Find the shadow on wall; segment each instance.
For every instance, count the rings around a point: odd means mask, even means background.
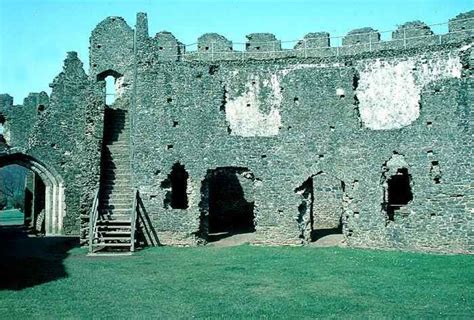
[[[20,290],[64,278],[68,276],[63,262],[72,248],[79,247],[79,238],[65,237],[49,237],[41,238],[28,236],[24,227],[14,226],[16,227],[0,227],[0,290]]]

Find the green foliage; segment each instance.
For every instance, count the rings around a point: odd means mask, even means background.
[[[74,249],[64,263],[68,277],[16,292],[0,291],[0,318],[121,318],[165,319],[214,318],[240,319],[263,318],[275,319],[348,318],[365,319],[402,318],[472,318],[474,297],[472,288],[474,276],[474,260],[471,256],[441,255],[332,248],[319,249],[304,247],[265,247],[242,246],[229,248],[175,248],[167,247],[145,250],[132,256],[122,257],[84,257],[84,249]]]

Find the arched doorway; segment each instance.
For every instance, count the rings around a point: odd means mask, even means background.
[[[17,153],[15,154],[0,155],[0,168],[15,164],[26,168],[32,171],[41,181],[37,181],[39,186],[43,185],[43,187],[35,188],[35,192],[32,194],[33,198],[42,199],[41,201],[44,212],[44,232],[46,236],[55,235],[61,235],[63,232],[63,221],[65,213],[64,183],[60,176],[49,169],[41,162],[30,156],[23,154]]]

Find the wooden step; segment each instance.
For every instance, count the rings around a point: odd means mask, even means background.
[[[92,246],[95,247],[131,247],[131,243],[130,242],[128,243],[93,243]]]
[[[110,232],[106,230],[115,229],[130,229],[131,231],[131,225],[99,225],[99,223],[96,227],[99,232],[103,232],[102,231],[109,233]],[[113,230],[116,231],[118,230]],[[128,232],[130,232],[129,230]]]

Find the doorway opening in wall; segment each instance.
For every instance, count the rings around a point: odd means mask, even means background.
[[[252,195],[246,194],[250,191],[253,184],[253,175],[247,168],[227,167],[207,171],[208,173],[203,183],[207,192],[207,237],[210,242],[215,241],[238,234],[251,233],[255,231],[254,214],[254,202],[246,199]]]
[[[411,189],[411,177],[408,172],[408,168],[399,168],[397,172],[388,179],[387,184],[387,215],[389,220],[394,221],[395,212],[401,208],[406,205],[413,199],[413,195]]]
[[[187,185],[187,181],[189,176],[184,166],[177,162],[173,167],[170,175],[171,185],[171,207],[174,209],[188,209]]]
[[[338,179],[321,171],[310,177],[300,186],[294,190],[301,198],[301,202],[298,208],[299,214],[298,222],[300,225],[300,238],[310,242],[324,242],[328,243],[331,241],[335,243],[342,240],[343,227],[342,220],[343,209],[342,204],[342,195],[343,183]]]
[[[62,234],[63,230],[63,219],[65,215],[64,188],[63,180],[56,174],[49,170],[39,161],[29,156],[20,153],[0,156],[0,210],[0,226],[12,226],[21,227],[32,233],[40,234],[49,236]]]

